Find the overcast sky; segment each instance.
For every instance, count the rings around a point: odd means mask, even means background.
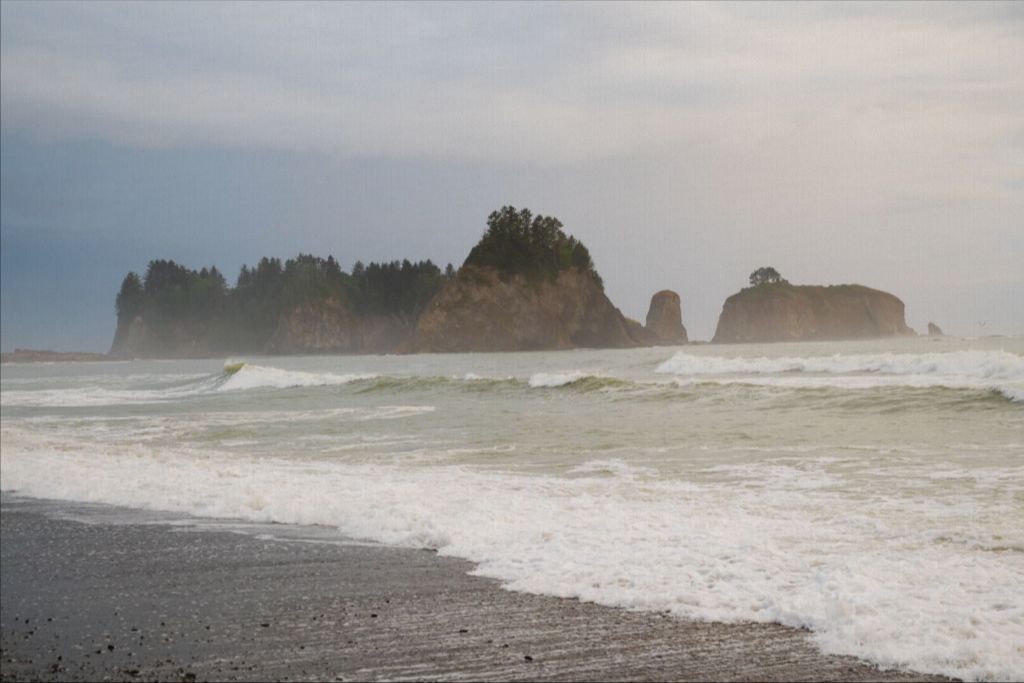
[[[488,212],[507,203],[556,216],[589,247],[611,298],[627,315],[643,320],[651,293],[666,287],[680,292],[690,338],[710,339],[723,301],[759,266],[772,265],[793,283],[859,283],[893,292],[906,302],[908,322],[921,332],[931,319],[954,334],[1024,333],[1024,3],[797,4],[511,4],[25,3],[0,3],[0,215],[3,347],[107,350],[115,327],[113,300],[123,275],[155,258],[172,258],[192,267],[215,264],[231,276],[263,255],[332,254],[343,263],[406,257],[459,265],[481,234]]]

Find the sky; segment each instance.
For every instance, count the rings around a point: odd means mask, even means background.
[[[711,339],[724,298],[744,287],[751,270],[771,264],[794,284],[859,283],[894,293],[905,302],[909,325],[922,332],[932,320],[954,335],[1024,334],[1024,3],[668,3],[323,3],[57,3],[4,1],[0,9],[0,345],[5,352],[17,347],[106,351],[115,328],[114,297],[124,275],[162,257],[193,267],[215,264],[233,280],[240,266],[265,256],[333,255],[342,263],[401,258],[460,264],[485,229],[488,212],[508,204],[555,216],[589,248],[611,299],[626,315],[643,321],[651,294],[665,287],[679,292],[690,339]]]

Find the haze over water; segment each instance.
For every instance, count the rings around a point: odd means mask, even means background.
[[[501,579],[508,588],[701,619],[770,621],[809,628],[824,651],[860,656],[879,664],[978,679],[1010,680],[1024,674],[1024,337],[968,340],[924,338],[842,343],[715,346],[506,354],[252,358],[233,376],[223,373],[224,359],[2,366],[2,489],[36,497],[109,503],[219,518],[325,525],[348,536],[437,550],[478,562],[477,573]]]

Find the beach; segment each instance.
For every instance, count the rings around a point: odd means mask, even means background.
[[[51,500],[43,516],[7,503],[4,515],[4,645],[11,659],[45,663],[3,671],[102,678],[112,666],[160,678],[194,666],[196,676],[399,678],[837,678],[853,660],[890,670],[983,681],[1019,679],[1024,666],[1021,434],[1024,427],[1024,339],[907,339],[837,343],[738,345],[526,353],[286,357],[1,365],[0,489],[20,500]],[[91,614],[77,628],[60,615]],[[27,612],[33,601],[59,606]]]
[[[946,680],[878,669],[853,658],[820,654],[803,631],[770,624],[724,624],[686,620],[662,614],[603,607],[579,601],[505,591],[496,580],[471,576],[472,564],[432,552],[338,539],[330,530],[197,520],[121,508],[4,496],[1,505],[2,680],[842,680]]]

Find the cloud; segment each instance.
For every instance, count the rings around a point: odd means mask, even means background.
[[[821,137],[850,141],[859,149],[910,151],[927,163],[927,147],[947,143],[971,148],[1020,147],[1024,82],[1019,55],[1024,53],[1022,22],[939,5],[897,10],[881,9],[726,5],[603,5],[482,7],[473,5],[287,5],[245,4],[25,6],[7,2],[3,19],[3,126],[53,138],[97,137],[121,144],[144,146],[216,145],[324,152],[349,157],[428,157],[471,162],[573,164],[631,155],[679,153],[701,140],[749,152],[784,140],[804,148],[812,161]]]
[[[4,234],[47,220],[51,234],[140,234],[156,255],[172,243],[165,233],[177,224],[221,226],[225,243],[237,242],[238,222],[262,226],[243,241],[253,250],[278,250],[309,242],[393,257],[410,245],[451,245],[450,260],[478,234],[485,211],[510,200],[559,216],[591,247],[615,301],[640,317],[652,290],[679,288],[694,336],[710,337],[721,301],[758,265],[773,264],[795,282],[858,281],[899,292],[917,312],[955,304],[963,321],[980,305],[965,292],[989,291],[1018,331],[1024,312],[1008,292],[1020,290],[1024,242],[1024,3],[379,3],[5,3],[0,4],[0,125],[6,140],[27,140],[21,155],[5,150]],[[98,177],[112,208],[95,200],[96,188],[85,182],[73,207],[55,216],[51,197],[33,199],[31,188],[45,185],[64,197],[69,191],[67,159],[85,159],[76,176]],[[248,192],[232,194],[223,177],[252,164],[264,175]],[[110,165],[136,159],[117,176],[71,142],[111,146]],[[40,148],[54,152],[41,180],[24,169]],[[184,179],[174,195],[157,165]],[[252,215],[235,219],[246,202]]]

